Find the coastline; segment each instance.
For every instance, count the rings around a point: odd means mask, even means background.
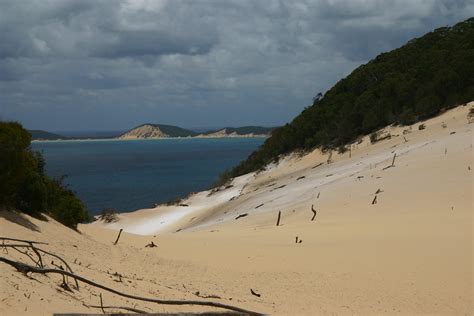
[[[100,138],[94,139],[96,138],[74,139],[60,139],[42,140],[36,139],[31,142],[70,142],[93,141],[143,141],[164,140],[168,140],[191,139],[211,139],[234,138],[267,138],[271,135],[258,135],[250,136],[241,135],[237,136],[199,136],[177,137],[170,137],[148,138]]]

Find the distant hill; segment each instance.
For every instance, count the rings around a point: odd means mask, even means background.
[[[32,140],[62,140],[67,139],[69,138],[58,134],[52,133],[42,130],[28,130],[28,131],[32,136]]]
[[[157,124],[146,123],[136,127],[119,136],[118,138],[123,139],[150,139],[157,138],[180,137],[187,137],[199,135],[196,132],[178,127],[169,125]]]
[[[436,115],[447,108],[466,103],[474,99],[474,17],[450,27],[441,27],[419,38],[411,40],[403,46],[390,52],[381,54],[366,64],[359,67],[324,94],[320,93],[315,97],[312,105],[308,107],[290,123],[273,131],[262,147],[250,155],[248,159],[222,176],[222,181],[260,169],[270,162],[278,160],[280,156],[297,150],[309,150],[315,148],[345,150],[346,145],[363,135],[367,135],[390,124],[410,124]]]
[[[269,136],[274,128],[270,127],[246,126],[244,127],[240,127],[236,128],[230,127],[226,127],[221,129],[208,131],[200,135],[206,137],[230,137],[235,136],[233,137],[246,136]]]

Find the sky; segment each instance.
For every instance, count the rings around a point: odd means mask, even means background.
[[[276,126],[290,121],[312,102],[312,98],[319,92],[324,92],[357,67],[383,52],[391,50],[438,27],[452,25],[474,15],[474,0],[316,0],[312,1],[230,0],[0,0],[0,119],[19,121],[27,128],[53,131],[70,130],[125,130],[146,122],[176,125],[189,128],[255,125]]]

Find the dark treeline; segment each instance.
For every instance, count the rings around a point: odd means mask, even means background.
[[[367,135],[381,128],[394,123],[409,124],[434,116],[444,109],[474,100],[474,17],[451,27],[439,28],[421,37],[410,41],[402,47],[380,55],[366,64],[359,67],[348,76],[340,81],[323,95],[319,94],[315,97],[312,106],[308,107],[290,123],[273,131],[272,136],[256,151],[236,167],[222,175],[220,183],[237,176],[261,169],[270,162],[275,161],[282,155],[297,150],[309,150],[315,148],[344,150],[346,145],[362,135]]]
[[[63,185],[61,179],[51,179],[45,173],[45,163],[41,154],[30,149],[31,135],[19,123],[11,122],[0,122],[0,209],[18,210],[36,217],[41,217],[41,213],[47,214],[69,227],[76,228],[77,224],[89,220],[89,215],[84,205],[69,188]]]

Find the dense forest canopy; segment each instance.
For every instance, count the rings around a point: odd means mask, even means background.
[[[40,153],[31,150],[30,146],[32,135],[18,123],[12,122],[0,122],[0,209],[18,210],[36,217],[41,217],[41,213],[46,213],[67,226],[75,228],[78,223],[89,220],[89,215],[83,203],[77,198],[73,192],[62,184],[60,179],[51,179],[44,173],[45,162]]]
[[[315,148],[344,150],[344,146],[362,135],[368,134],[393,123],[408,124],[434,116],[444,109],[474,100],[474,17],[450,27],[442,27],[419,38],[411,40],[403,46],[390,52],[381,54],[366,64],[359,67],[348,76],[340,81],[323,95],[318,95],[311,106],[307,108],[290,123],[273,131],[272,135],[261,147],[235,168],[223,174],[221,181],[261,169],[270,162],[277,160],[282,155],[297,150],[307,150]]]

